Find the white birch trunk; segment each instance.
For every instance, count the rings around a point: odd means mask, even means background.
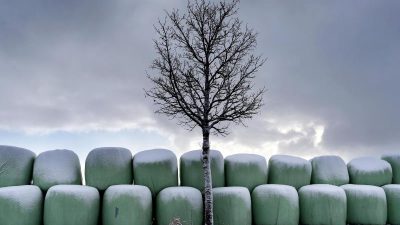
[[[211,171],[210,152],[209,131],[209,129],[205,128],[207,129],[203,129],[203,137],[202,158],[203,169],[204,181],[205,181],[204,186],[205,184],[204,193],[204,204],[205,214],[204,212],[205,225],[213,225],[213,205],[212,186]]]

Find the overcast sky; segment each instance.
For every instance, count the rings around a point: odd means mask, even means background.
[[[190,132],[164,117],[153,113],[154,107],[151,100],[144,97],[143,89],[152,86],[145,74],[155,55],[152,39],[156,37],[153,27],[159,17],[163,17],[165,10],[185,7],[187,1],[169,0],[60,0],[13,0],[0,3],[0,144],[13,145],[27,148],[39,153],[46,150],[61,148],[75,150],[83,160],[92,148],[104,146],[119,146],[128,148],[134,153],[140,150],[162,147],[172,149],[178,154],[201,147],[201,135],[199,131]],[[327,154],[340,154],[345,160],[364,155],[379,155],[385,152],[400,152],[400,21],[400,1],[394,0],[291,1],[243,0],[240,4],[239,17],[259,33],[257,52],[268,58],[255,80],[257,86],[265,86],[268,90],[264,97],[265,105],[260,113],[247,123],[247,127],[233,126],[228,137],[212,137],[211,146],[227,155],[240,152],[257,153],[268,157],[273,154],[291,154],[309,158],[313,156]]]

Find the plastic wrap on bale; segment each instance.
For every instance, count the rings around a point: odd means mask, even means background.
[[[391,165],[392,169],[393,176],[392,183],[395,184],[400,184],[400,154],[385,154],[387,155],[383,155],[381,158],[386,161]]]
[[[132,153],[128,149],[116,147],[103,147],[94,149],[89,153],[86,159],[85,166],[85,171],[86,185],[94,187],[102,191],[106,190],[109,186],[113,185],[124,184],[133,184],[132,159]]]
[[[386,184],[390,184],[392,180],[392,170],[391,165],[387,162],[383,160],[377,158],[369,157],[361,157],[352,160],[347,164],[350,177],[350,183],[355,184],[382,186]]]
[[[42,225],[43,198],[42,192],[37,186],[31,185],[25,185],[21,186],[12,186],[0,188],[0,224],[9,225]]]
[[[257,186],[263,184],[267,184],[267,166],[266,159],[262,156],[254,154],[236,154],[225,157],[225,168],[226,182],[226,186],[240,186],[248,188],[250,192]]]
[[[21,185],[26,185],[31,184],[32,176],[32,171],[35,158],[36,154],[29,150],[17,147],[11,146],[0,145],[0,187],[14,186]]]
[[[251,200],[250,194],[247,188],[241,187],[221,187],[213,189],[213,198],[214,202],[213,205],[214,225],[252,225]]]
[[[203,225],[203,205],[202,196],[201,192],[197,189],[190,187],[171,187],[163,189],[157,196],[157,221],[158,225],[163,225],[178,224],[178,222],[181,224],[199,225]]]
[[[251,195],[252,201],[253,225],[298,225],[299,221],[299,203],[298,194],[295,188],[287,185],[271,184],[256,186]]]
[[[298,189],[303,186],[310,184],[311,179],[312,167],[309,161],[302,158],[293,156],[285,155],[275,155],[270,158],[269,162],[268,173],[268,184],[283,184],[292,186]]]
[[[387,223],[393,225],[400,225],[400,185],[398,184],[390,184],[382,187],[384,190],[386,195],[387,205],[388,214]]]
[[[38,155],[35,161],[33,169],[33,184],[41,188],[42,191],[47,191],[51,187],[55,185],[62,184],[74,184],[78,185],[82,184],[82,180],[81,169],[79,159],[77,155],[73,151],[69,150],[54,150],[42,152]]]
[[[202,164],[202,150],[195,150],[184,153],[180,158],[180,181],[182,186],[188,186],[196,188],[202,192],[203,192],[204,188],[204,178]],[[219,151],[214,150],[210,150],[212,185],[214,187],[221,187],[225,186],[224,165],[224,159],[222,155]]]
[[[386,196],[384,190],[380,187],[369,185],[362,185],[349,184],[341,186],[346,193],[347,201],[347,224],[378,225],[382,225],[386,224],[387,216],[387,205]]]
[[[57,185],[52,187],[48,190],[45,198],[44,211],[44,225],[75,225],[79,224],[90,225],[97,225],[100,209],[99,210],[100,200],[99,191],[95,188],[87,186],[75,185]]]
[[[152,198],[150,190],[147,187],[139,185],[113,185],[108,188],[104,193],[102,209],[102,219],[103,225],[151,225],[152,219]]]
[[[164,149],[154,149],[140,152],[135,155],[133,159],[134,183],[139,185],[143,185],[148,187],[151,191],[154,198],[158,193],[158,192],[167,187],[178,186],[178,178],[177,159],[175,155],[172,151]]]
[[[340,186],[349,183],[349,176],[346,164],[343,159],[338,156],[329,155],[325,156],[314,157],[311,161],[312,167],[312,175],[311,184],[328,184]]]
[[[347,209],[347,204],[345,191],[341,188],[333,185],[325,184],[315,184],[304,186],[299,189],[300,211],[301,214],[300,217],[301,224],[314,225],[346,225]]]

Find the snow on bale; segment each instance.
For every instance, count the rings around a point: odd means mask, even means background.
[[[328,184],[340,186],[349,183],[349,176],[346,164],[343,159],[338,156],[329,155],[327,156],[322,156],[316,157],[311,160],[312,168],[312,173],[311,184]]]
[[[11,146],[0,145],[0,187],[12,186],[23,185],[27,185],[31,183],[32,176],[32,172],[33,164],[35,159],[35,155],[32,151],[25,149],[17,147]]]
[[[104,192],[102,211],[102,217],[103,225],[151,225],[152,219],[152,198],[150,190],[147,187],[139,185],[115,185],[110,187]]]
[[[269,162],[268,175],[268,183],[273,184],[283,184],[292,186],[298,189],[303,186],[310,184],[311,179],[312,167],[309,161],[302,158],[293,156],[285,155],[275,155],[270,158]]]
[[[116,147],[100,147],[92,150],[88,155],[86,159],[85,166],[85,173],[86,185],[94,187],[101,191],[106,190],[109,186],[113,185],[122,184],[133,184],[132,159],[132,154],[128,149]]]
[[[49,189],[46,194],[44,208],[44,225],[75,225],[79,224],[92,225],[97,225],[99,213],[100,198],[98,190],[95,188],[87,186],[75,185],[56,185]]]
[[[363,224],[368,225],[372,224],[377,225],[382,225],[386,224],[387,216],[387,203],[385,193],[383,188],[370,185],[360,185],[348,184],[341,186],[346,193],[347,201],[347,224]]]
[[[219,187],[213,189],[213,207],[214,221],[214,225],[252,225],[251,200],[250,194],[247,188],[241,187]]]
[[[69,150],[53,150],[44,152],[38,155],[34,163],[33,172],[33,184],[38,186],[42,191],[46,191],[52,186],[60,184],[75,184],[79,185],[82,184],[82,180],[81,169],[79,159],[77,155],[73,151]]]
[[[203,192],[204,188],[204,180],[202,164],[202,150],[195,150],[184,153],[180,158],[180,181],[182,186],[188,186],[196,188],[202,192]],[[221,187],[225,186],[224,165],[224,159],[221,153],[215,150],[210,151],[212,178],[212,187]]]
[[[13,186],[0,188],[0,224],[9,225],[42,225],[42,212],[43,198],[41,190],[37,186],[29,185],[22,186]]]
[[[300,218],[301,224],[314,225],[346,225],[347,209],[346,195],[343,189],[339,187],[333,185],[325,184],[315,184],[304,186],[299,189],[300,211],[301,213]]]
[[[395,184],[400,184],[400,154],[386,154],[388,155],[383,155],[381,158],[386,161],[390,164],[392,168],[393,176],[392,183]]]
[[[400,185],[394,184],[390,184],[382,187],[384,190],[386,195],[387,203],[388,216],[387,221],[388,224],[396,225],[400,225]]]
[[[252,200],[253,224],[256,225],[298,225],[299,221],[299,203],[298,194],[295,188],[291,186],[286,185],[272,184],[267,184],[258,186],[254,189],[251,196]]]
[[[203,223],[203,205],[202,196],[201,192],[197,189],[192,187],[171,187],[161,190],[157,196],[157,213],[156,213],[158,225],[164,225],[177,224],[180,222],[179,224],[202,225]]]
[[[377,158],[369,157],[361,157],[352,160],[347,164],[350,178],[350,182],[353,184],[360,184],[369,185],[382,186],[386,184],[390,184],[392,180],[392,170],[391,165],[387,162],[383,160]]]
[[[225,168],[226,182],[226,186],[238,186],[247,187],[250,192],[257,186],[262,184],[266,184],[267,180],[267,166],[266,159],[262,156],[254,154],[235,154],[229,156],[225,158]]]
[[[178,186],[178,178],[177,159],[175,155],[172,151],[164,149],[153,149],[140,152],[135,155],[133,159],[133,163],[134,179],[135,184],[147,186],[151,191],[154,198],[158,192],[167,187]]]

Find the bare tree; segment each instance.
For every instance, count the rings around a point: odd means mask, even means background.
[[[157,55],[152,64],[152,68],[158,75],[148,76],[154,84],[153,88],[146,91],[146,95],[153,99],[158,108],[156,112],[176,119],[191,131],[196,127],[201,128],[203,137],[202,152],[202,160],[205,184],[204,194],[205,216],[205,225],[213,225],[213,209],[212,186],[210,164],[210,148],[209,135],[214,134],[227,135],[229,126],[232,122],[236,124],[243,124],[243,120],[250,118],[257,113],[262,105],[262,96],[265,89],[255,90],[252,83],[255,74],[265,61],[261,56],[256,56],[252,53],[256,47],[256,33],[241,22],[237,16],[239,0],[234,0],[230,2],[209,2],[205,0],[188,1],[186,12],[182,13],[176,9],[171,12],[166,12],[166,17],[154,27],[159,37],[154,41]]]

